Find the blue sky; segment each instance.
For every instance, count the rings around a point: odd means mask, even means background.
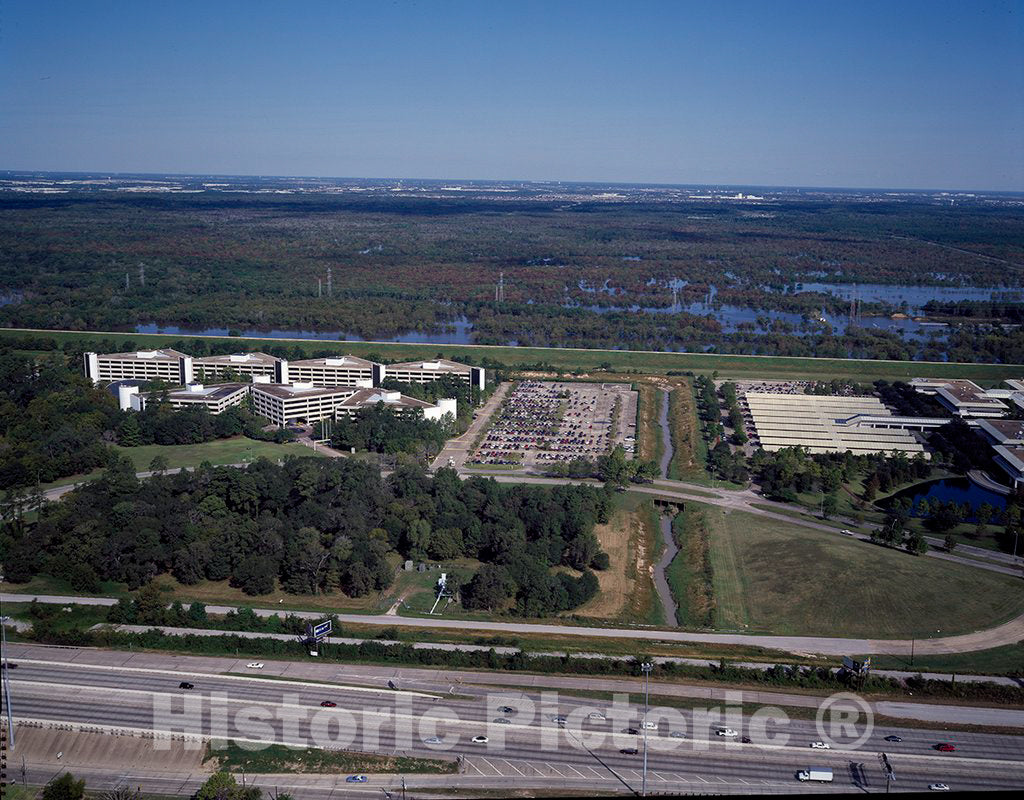
[[[444,1],[381,2],[147,2],[5,0],[0,5],[0,169],[394,177],[566,180],[1024,190],[1024,2],[867,1],[677,2]]]

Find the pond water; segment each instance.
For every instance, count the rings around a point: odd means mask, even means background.
[[[846,300],[856,297],[861,301],[883,303],[893,306],[899,306],[905,302],[910,313],[920,312],[930,300],[953,302],[964,300],[984,301],[995,300],[1015,302],[1024,302],[1024,290],[1003,288],[892,285],[878,284],[861,284],[803,283],[798,285],[797,292],[817,292],[831,294]]]
[[[930,502],[934,500],[945,502],[954,501],[960,504],[969,503],[972,509],[972,514],[965,519],[969,522],[976,522],[973,511],[982,504],[987,503],[1000,511],[1005,510],[1007,497],[980,486],[967,478],[947,478],[941,480],[920,484],[906,488],[886,499],[883,504],[886,507],[896,499],[909,498],[915,508],[922,499],[926,499]]]

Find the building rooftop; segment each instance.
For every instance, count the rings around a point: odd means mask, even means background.
[[[229,367],[234,364],[261,364],[272,365],[278,361],[278,359],[263,352],[248,352],[244,353],[226,354],[200,357],[193,360],[197,365],[206,364],[212,364],[221,365]]]
[[[434,360],[404,362],[386,365],[386,370],[422,370],[435,371],[466,372],[473,368],[468,365],[445,359],[436,359]]]
[[[220,400],[235,394],[240,391],[246,391],[249,384],[235,383],[226,383],[213,385],[195,384],[189,384],[188,386],[175,389],[168,392],[168,398],[173,399]]]
[[[98,358],[105,359],[119,359],[123,360],[130,359],[143,361],[172,360],[176,361],[180,358],[187,357],[184,353],[168,348],[163,349],[134,351],[103,354],[98,355]]]
[[[429,408],[433,407],[431,403],[419,399],[406,396],[394,391],[389,391],[377,389],[361,389],[342,402],[341,407],[354,407],[371,406],[380,403],[390,406],[405,408]]]
[[[346,395],[352,394],[359,390],[359,387],[349,386],[334,386],[326,387],[314,386],[309,383],[292,383],[288,384],[266,383],[254,383],[252,387],[253,391],[270,395],[284,400],[319,396]]]
[[[1006,463],[1006,464],[1019,473],[1024,473],[1024,446],[1016,445],[1018,446],[996,445],[993,449]]]
[[[374,362],[365,359],[350,355],[343,355],[345,356],[297,360],[290,362],[290,366],[303,367],[301,366],[318,367],[362,368],[368,369],[374,366]]]
[[[1024,442],[1024,421],[1003,419],[983,419],[978,421],[979,427],[999,443],[1016,442]]]

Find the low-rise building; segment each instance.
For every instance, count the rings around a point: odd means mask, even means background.
[[[1007,390],[984,390],[972,381],[960,379],[936,379],[914,378],[910,383],[919,393],[934,396],[936,400],[956,416],[963,418],[977,418],[982,417],[997,418],[1005,415],[1008,408],[1000,397],[1007,397]]]
[[[340,415],[353,415],[362,409],[382,404],[396,413],[422,412],[424,419],[436,421],[440,420],[447,414],[456,415],[457,403],[456,399],[440,399],[436,405],[423,400],[406,396],[398,392],[371,388],[361,389],[341,403],[336,411]]]
[[[994,446],[993,460],[1007,475],[1010,479],[1015,490],[1024,487],[1024,443],[1009,445],[998,445]]]
[[[485,386],[485,370],[480,368],[444,359],[438,359],[430,361],[417,361],[384,365],[382,378],[386,378],[405,383],[427,383],[446,376],[450,376],[469,383],[472,387],[483,390]]]
[[[165,393],[141,392],[138,386],[129,386],[119,387],[119,402],[123,410],[127,410],[125,401],[132,410],[142,411],[150,404],[165,396],[168,403],[176,409],[192,407],[204,407],[212,414],[220,414],[229,407],[241,404],[249,393],[249,384],[231,383],[212,385],[193,383],[181,388],[171,389]]]
[[[1004,419],[979,419],[976,424],[976,429],[982,433],[988,441],[995,445],[1014,446],[1024,446],[1024,421]]]
[[[104,383],[127,379],[158,380],[174,385],[185,385],[194,381],[193,358],[190,356],[169,348],[150,350],[144,350],[121,353],[98,354],[93,352],[84,353],[84,372],[95,384]]]

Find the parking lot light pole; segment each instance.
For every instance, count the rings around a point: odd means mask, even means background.
[[[649,662],[644,662],[641,666],[645,681],[645,706],[643,718],[643,760],[642,787],[641,796],[646,797],[647,767],[648,759],[647,736],[648,732],[647,725],[647,719],[649,708],[649,676],[653,668],[653,663]]]

